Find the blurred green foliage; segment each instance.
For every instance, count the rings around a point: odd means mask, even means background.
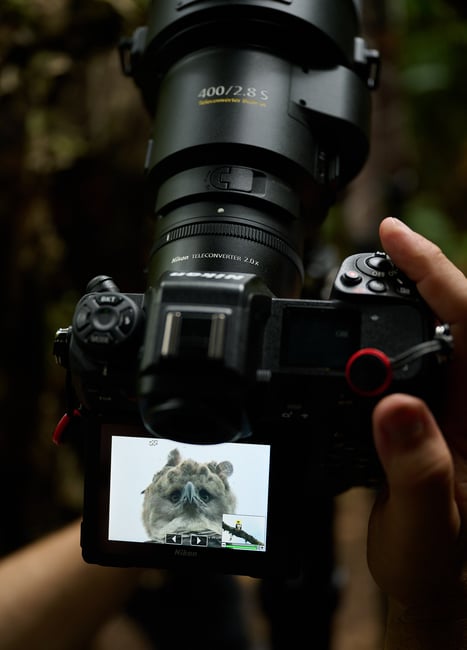
[[[403,207],[402,216],[410,225],[438,243],[452,259],[466,271],[467,267],[467,112],[467,25],[464,6],[459,3],[449,4],[440,0],[399,0],[402,10],[398,24],[398,62],[409,124],[410,141],[417,181],[411,196]]]

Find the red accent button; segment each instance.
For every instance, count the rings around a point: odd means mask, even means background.
[[[383,352],[374,348],[364,348],[353,354],[349,359],[346,365],[345,374],[347,382],[353,391],[359,395],[367,397],[373,397],[381,394],[388,389],[392,381],[393,376],[391,362],[388,356]]]

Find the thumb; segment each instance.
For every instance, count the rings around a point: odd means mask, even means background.
[[[373,414],[373,429],[375,446],[387,477],[387,492],[377,500],[370,521],[368,556],[370,568],[376,580],[385,591],[402,600],[416,600],[418,596],[423,597],[423,585],[428,588],[427,582],[441,578],[447,571],[446,558],[452,558],[452,553],[460,528],[460,518],[455,500],[454,469],[451,454],[433,416],[423,401],[411,395],[393,394],[378,402]]]
[[[424,498],[428,489],[447,499],[452,498],[454,474],[451,454],[433,416],[424,402],[416,397],[403,394],[393,394],[380,401],[374,409],[373,418],[374,443],[388,480],[391,496],[395,497],[403,496],[405,504],[408,500]],[[405,494],[408,489],[411,494]]]

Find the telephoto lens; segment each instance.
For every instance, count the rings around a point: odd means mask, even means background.
[[[154,122],[146,159],[147,186],[155,222],[155,239],[149,263],[146,302],[148,318],[141,363],[140,386],[142,416],[148,429],[161,435],[175,431],[184,439],[196,440],[203,429],[204,442],[231,438],[244,427],[244,403],[250,375],[259,359],[252,342],[261,347],[261,325],[267,318],[267,295],[279,298],[299,298],[304,283],[303,252],[309,249],[339,190],[358,174],[367,159],[371,89],[377,85],[379,54],[369,49],[359,34],[359,15],[353,0],[340,0],[338,11],[330,0],[165,0],[152,3],[148,27],[140,28],[121,48],[124,70],[135,79]]]
[[[245,272],[259,274],[278,297],[298,296],[303,282],[302,253],[320,226],[338,191],[359,172],[367,157],[370,105],[368,88],[375,84],[378,65],[378,54],[368,49],[359,34],[359,15],[353,0],[340,0],[338,9],[328,0],[182,0],[176,3],[166,0],[152,3],[148,28],[141,28],[133,40],[128,68],[139,85],[153,120],[153,136],[149,144],[146,163],[148,185],[156,220],[156,237],[150,267],[150,283],[155,284],[162,273],[169,270]]]

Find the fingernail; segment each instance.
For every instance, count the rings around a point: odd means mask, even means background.
[[[383,433],[387,446],[399,450],[407,450],[418,445],[419,441],[423,437],[425,429],[423,420],[411,411],[400,410],[388,417],[382,428]]]

